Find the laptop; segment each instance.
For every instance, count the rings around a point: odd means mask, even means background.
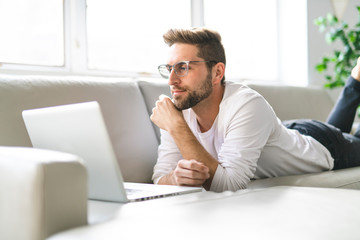
[[[98,102],[94,101],[59,106],[25,110],[22,113],[25,124],[33,147],[53,150],[71,153],[77,155],[83,159],[88,172],[88,195],[89,199],[115,202],[121,202],[138,201],[202,191],[201,187],[188,187],[134,183],[124,183],[121,172]]]

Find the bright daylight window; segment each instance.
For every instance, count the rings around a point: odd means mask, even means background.
[[[0,27],[1,31],[0,44],[0,62],[5,63],[11,63],[50,66],[64,66],[64,35],[63,0],[0,0]]]
[[[255,0],[251,1],[239,0],[235,1],[231,0],[216,1],[212,0],[185,0],[181,1],[161,0],[152,1],[142,0],[121,1],[117,0],[68,0],[0,0],[0,28],[2,32],[0,39],[0,63],[8,64],[7,67],[19,64],[29,65],[26,69],[32,68],[36,66],[46,66],[65,67],[73,74],[90,70],[89,75],[94,70],[99,74],[110,72],[131,76],[135,73],[147,73],[158,74],[157,66],[166,62],[168,48],[163,41],[162,36],[169,28],[190,28],[192,20],[199,23],[204,22],[205,26],[219,31],[222,36],[227,56],[227,66],[226,75],[227,79],[247,79],[274,80],[278,78],[279,55],[278,50],[277,0]],[[72,29],[80,29],[84,31],[74,33]],[[26,66],[18,65],[16,69],[20,70]],[[86,49],[77,47],[86,45]],[[65,42],[70,44],[65,48]],[[71,61],[65,63],[65,58]],[[63,16],[71,18],[65,20]],[[68,23],[64,29],[64,22]],[[195,8],[191,9],[192,3]]]
[[[227,60],[226,78],[241,78],[267,80],[274,80],[278,78],[277,39],[277,0],[252,0],[254,1],[241,0],[233,1],[229,0],[218,1],[205,0],[204,4],[205,26],[218,30],[222,36],[223,42],[225,48]]]
[[[144,72],[157,73],[157,66],[167,61],[166,56],[167,48],[162,39],[162,35],[170,28],[186,28],[190,27],[191,18],[190,1],[180,1],[158,0],[154,1],[134,0],[129,1],[109,0],[87,0],[87,34],[88,56],[88,66],[90,69],[103,70],[111,70],[125,72]]]

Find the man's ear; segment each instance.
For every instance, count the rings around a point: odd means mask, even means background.
[[[217,63],[217,64],[213,66],[213,83],[216,84],[220,84],[223,77],[225,73],[225,64],[221,62]]]

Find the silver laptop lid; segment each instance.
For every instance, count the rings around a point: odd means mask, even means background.
[[[33,147],[61,151],[75,154],[83,158],[88,172],[88,195],[90,199],[95,199],[120,202],[124,202],[128,201],[125,191],[122,176],[119,167],[101,112],[98,102],[81,103],[28,110],[23,111],[23,118],[32,143]]]

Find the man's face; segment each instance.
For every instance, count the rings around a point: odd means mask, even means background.
[[[213,88],[212,83],[212,73],[208,71],[208,69],[205,62],[197,62],[193,63],[189,63],[189,67],[188,74],[183,77],[178,77],[174,71],[171,72],[168,83],[170,87],[175,106],[180,110],[191,108],[195,106],[199,103],[205,99],[209,97],[212,92]],[[198,50],[196,46],[188,44],[183,44],[177,43],[172,45],[170,49],[170,58],[168,64],[172,65],[178,62],[185,61],[205,61],[197,56]]]

